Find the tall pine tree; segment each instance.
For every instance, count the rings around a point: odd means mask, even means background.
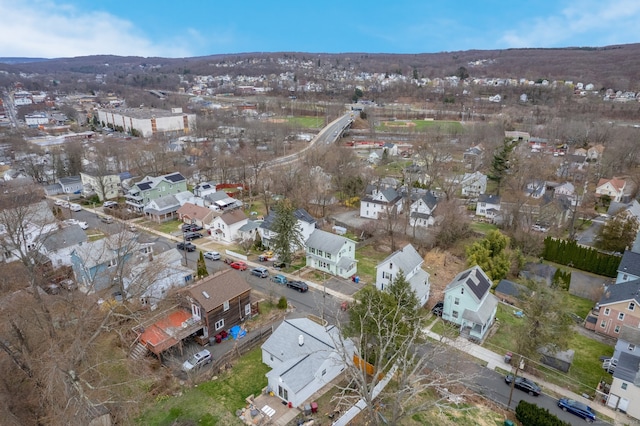
[[[294,214],[295,208],[288,199],[283,199],[275,206],[275,217],[271,229],[276,235],[272,240],[272,248],[280,261],[285,263],[286,265],[290,265],[294,252],[304,246],[303,237],[297,219]]]

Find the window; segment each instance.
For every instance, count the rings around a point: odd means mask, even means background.
[[[109,261],[108,267],[112,267],[117,266],[117,259],[114,258]]]
[[[382,277],[384,278],[382,279],[387,279],[391,280],[393,275],[392,274],[387,272],[383,272]]]
[[[602,329],[603,328],[606,328],[606,321],[602,321],[600,325]]]
[[[247,316],[251,315],[251,303],[250,305],[249,303],[245,305],[245,316]]]
[[[228,300],[223,303],[223,311],[228,311],[229,309],[229,302]]]
[[[625,314],[623,313],[619,313],[618,316],[618,320],[622,320],[620,321],[624,320],[624,318]]]
[[[288,392],[287,390],[280,386],[278,386],[278,394],[280,398],[286,401],[288,401]]]
[[[630,302],[628,306],[628,310],[633,311],[635,308],[635,304],[634,302]]]
[[[620,329],[620,325],[616,325],[615,330],[614,328],[614,333],[619,333]]]
[[[393,269],[393,263],[390,262],[389,265],[389,269]]]
[[[326,257],[327,259],[331,259],[331,253],[326,252]]]
[[[604,313],[604,315],[609,316],[610,312],[610,308],[605,308]]]
[[[461,294],[464,294],[464,287],[462,287],[461,290]]]
[[[459,305],[460,300],[459,298],[455,298],[454,303],[454,305]]]
[[[311,254],[315,254],[316,252],[315,248],[310,248],[310,252]]]
[[[224,319],[221,319],[215,323],[214,327],[216,331],[219,330],[224,327]]]
[[[322,254],[324,253],[320,250],[318,250],[317,254],[320,256],[324,255]]]
[[[452,317],[454,318],[458,318],[458,311],[452,311]]]
[[[626,281],[628,279],[628,275],[627,274],[623,274],[623,281]]]
[[[326,373],[326,369],[323,369],[322,372],[321,376],[322,375],[323,377]]]
[[[627,388],[627,383],[625,382],[624,381],[621,385],[621,389],[624,390],[628,389]]]
[[[635,344],[629,344],[628,346],[628,350],[631,351],[635,350]]]

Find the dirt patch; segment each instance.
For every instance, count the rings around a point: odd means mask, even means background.
[[[438,301],[443,300],[445,287],[449,284],[458,273],[464,270],[466,266],[464,261],[448,252],[438,249],[433,249],[425,255],[423,267],[430,273],[431,293],[429,308]]]
[[[387,127],[404,127],[408,128],[410,127],[414,127],[417,125],[413,122],[409,121],[385,121],[384,124]]]
[[[275,123],[284,123],[288,121],[286,119],[276,118],[271,118],[273,119],[269,119],[268,122]]]

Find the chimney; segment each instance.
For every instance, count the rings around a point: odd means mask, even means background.
[[[298,338],[298,342],[299,346],[303,346],[304,342],[304,337],[301,333]]]

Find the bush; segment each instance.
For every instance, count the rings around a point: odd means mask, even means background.
[[[282,296],[281,296],[278,302],[278,305],[277,305],[279,309],[283,310],[287,309],[288,303],[286,297]]]
[[[611,277],[615,277],[621,260],[621,256],[613,255],[600,252],[595,249],[578,245],[576,241],[556,239],[548,236],[544,241],[544,249],[542,255],[543,258],[550,261],[600,275]]]
[[[536,405],[523,400],[521,400],[516,408],[516,419],[524,425],[549,426],[570,426],[570,423],[562,421],[557,417],[549,412],[548,409],[542,408]]]

